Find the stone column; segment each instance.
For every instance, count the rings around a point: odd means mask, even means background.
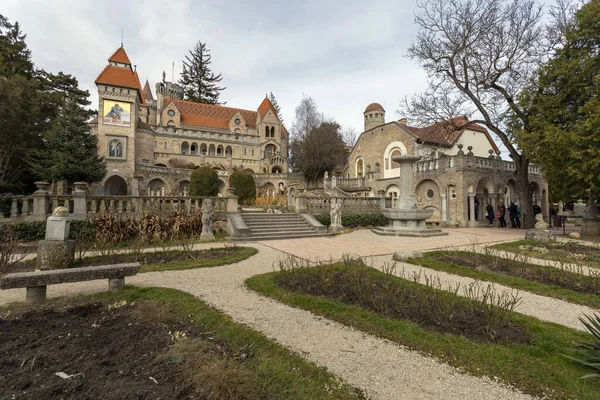
[[[306,213],[307,211],[306,197],[302,194],[300,194],[295,197],[295,212],[298,214]]]
[[[226,208],[227,214],[234,214],[239,213],[239,205],[238,198],[239,197],[234,194],[235,188],[230,187],[230,188],[226,189],[228,190],[228,194],[226,202]]]
[[[49,204],[49,194],[47,190],[50,184],[47,182],[41,181],[35,182],[38,189],[37,191],[33,193],[33,219],[41,221],[45,221]]]
[[[440,193],[441,200],[442,204],[442,221],[446,222],[447,224],[448,220],[447,203],[447,194],[445,193]]]
[[[18,205],[18,201],[17,197],[12,197],[11,206],[10,218],[17,218],[19,215]]]
[[[476,224],[475,213],[475,201],[474,203],[475,197],[475,193],[471,192],[468,193],[469,211],[469,217],[468,226],[471,227],[475,227],[477,223]]]
[[[73,192],[74,206],[74,210],[72,218],[78,220],[83,220],[87,219],[87,203],[86,182],[75,182],[74,185],[75,188]]]

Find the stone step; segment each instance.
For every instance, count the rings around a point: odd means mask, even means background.
[[[280,214],[281,215],[274,214],[252,215],[241,214],[242,218],[245,220],[262,220],[266,219],[281,220],[296,220],[303,219],[302,217],[294,215],[290,215]]]
[[[310,225],[305,222],[295,222],[297,221],[282,223],[278,223],[274,222],[270,223],[260,222],[251,222],[245,221],[248,227],[251,228],[256,228],[271,227],[275,226],[282,227],[307,227]]]
[[[252,235],[263,233],[277,233],[279,232],[284,233],[288,232],[295,233],[300,233],[304,232],[309,233],[315,233],[316,231],[307,226],[302,227],[296,227],[292,228],[288,227],[279,227],[257,228],[250,228],[251,234]]]
[[[270,234],[260,235],[253,235],[246,237],[235,237],[231,238],[232,241],[237,242],[243,242],[264,241],[271,240],[294,239],[310,238],[323,237],[330,237],[334,235],[327,233],[321,233],[313,232],[309,234],[280,234],[274,235]]]

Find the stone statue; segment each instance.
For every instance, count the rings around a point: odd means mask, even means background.
[[[325,171],[324,175],[324,179],[326,180],[329,179],[329,175],[328,171]]]
[[[341,215],[342,200],[338,198],[332,198],[331,201],[330,222],[330,226],[332,230],[337,231],[343,229]]]
[[[69,215],[69,211],[66,207],[60,206],[58,207],[57,207],[53,210],[52,215],[54,217],[68,217]]]
[[[548,228],[549,226],[550,225],[543,220],[543,215],[540,213],[535,216],[535,222],[534,229],[541,230],[549,229]]]
[[[201,218],[202,226],[201,239],[206,239],[211,240],[214,236],[212,232],[213,209],[212,200],[210,199],[204,199],[202,204],[201,211]]]

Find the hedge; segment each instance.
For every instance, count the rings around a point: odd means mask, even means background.
[[[361,213],[342,213],[342,225],[345,227],[367,227],[384,226],[389,224],[388,220],[383,214],[379,213],[375,214]],[[330,226],[330,214],[319,214],[314,217],[322,224],[326,226]]]
[[[13,230],[17,235],[17,240],[26,242],[42,240],[45,238],[46,226],[46,221],[28,221],[14,224],[8,224],[0,225],[0,238],[3,238],[8,227],[11,226]],[[91,222],[87,220],[72,220],[70,226],[70,238],[80,240],[92,241],[95,236],[95,232]]]

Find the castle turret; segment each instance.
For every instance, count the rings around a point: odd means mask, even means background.
[[[371,103],[373,104],[368,105],[364,112],[364,132],[377,126],[385,124],[385,110],[380,104],[376,103]]]

